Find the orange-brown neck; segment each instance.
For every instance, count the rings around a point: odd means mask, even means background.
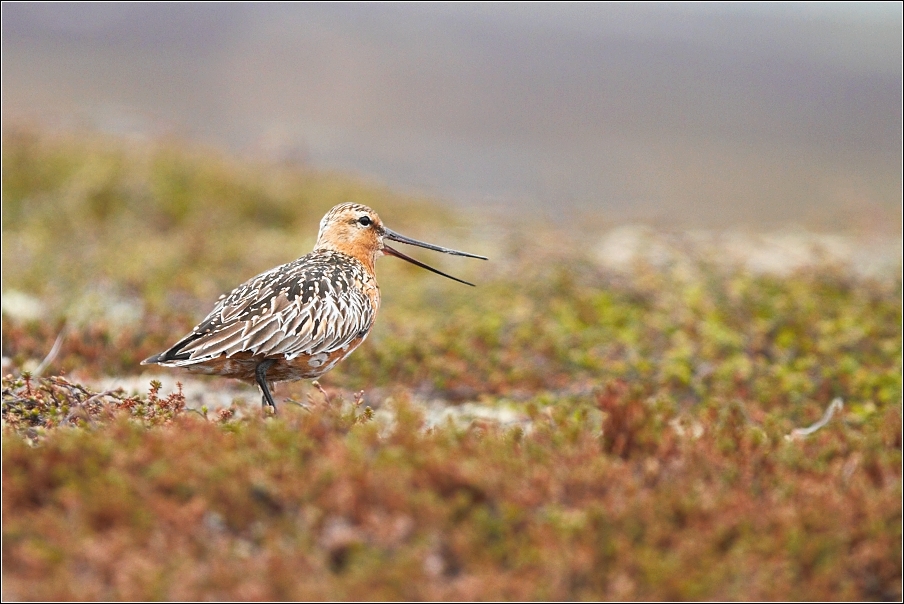
[[[330,237],[319,240],[313,251],[335,251],[352,257],[361,262],[371,275],[375,277],[375,261],[378,253],[374,243],[358,240],[343,240],[335,241]]]

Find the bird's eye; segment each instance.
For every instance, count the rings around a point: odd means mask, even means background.
[[[358,219],[358,223],[366,227],[371,225],[372,221],[370,217],[366,216],[363,216]]]

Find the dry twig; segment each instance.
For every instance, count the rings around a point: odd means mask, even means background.
[[[808,427],[794,429],[789,435],[785,435],[787,440],[793,440],[806,437],[814,433],[823,427],[831,420],[835,413],[843,408],[843,400],[839,397],[834,399],[824,413],[821,419]]]

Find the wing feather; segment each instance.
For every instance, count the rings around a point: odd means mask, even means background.
[[[189,346],[183,347],[182,352],[186,352],[191,353],[189,358],[194,362],[201,358],[212,358],[230,350],[243,340],[243,325],[235,323],[223,327],[223,329],[212,333],[210,336],[198,338]]]
[[[274,334],[281,333],[278,324],[277,320],[267,320],[265,321],[260,321],[258,326],[252,331],[250,336],[245,339],[243,343],[243,348],[248,351],[256,354],[260,351],[268,351],[268,348],[264,344],[270,340]]]
[[[372,326],[376,311],[360,283],[373,280],[360,263],[350,257],[333,252],[315,252],[252,278],[221,298],[206,318],[172,348],[159,356],[162,364],[182,366],[205,361],[225,354],[229,356],[241,352],[264,356],[280,355],[292,359],[304,354],[327,352],[346,346]]]

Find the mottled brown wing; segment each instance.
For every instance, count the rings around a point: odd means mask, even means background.
[[[375,319],[375,311],[370,300],[360,287],[364,269],[349,261],[349,257],[332,253],[312,253],[295,261],[258,275],[237,288],[220,300],[210,314],[184,338],[169,350],[147,361],[172,366],[183,366],[201,362],[223,355],[229,356],[242,352],[264,357],[284,357],[289,360],[298,356],[329,352],[348,346],[350,342],[367,334]]]

